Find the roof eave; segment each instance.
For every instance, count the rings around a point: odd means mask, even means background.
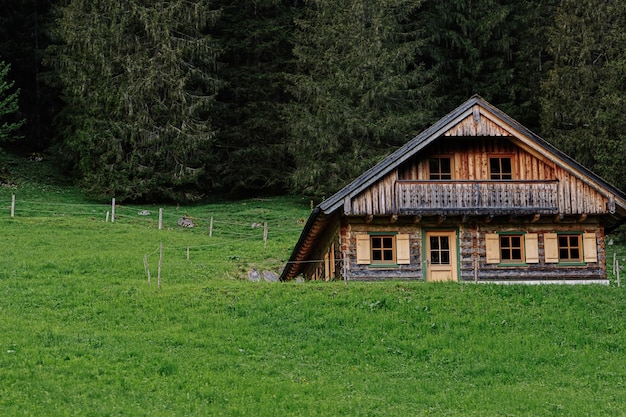
[[[318,205],[311,213],[300,235],[298,242],[294,247],[286,266],[279,277],[280,281],[287,281],[293,279],[300,273],[303,268],[303,263],[309,252],[307,243],[315,239],[316,235],[315,231],[319,232],[320,229],[319,225],[320,217],[323,216],[322,211]]]

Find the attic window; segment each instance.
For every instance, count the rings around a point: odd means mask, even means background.
[[[512,162],[510,157],[490,157],[489,160],[490,176],[491,180],[512,180]]]
[[[431,157],[429,160],[429,176],[430,180],[452,180],[452,166],[450,157]]]

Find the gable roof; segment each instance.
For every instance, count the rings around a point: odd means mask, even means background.
[[[626,205],[626,194],[587,169],[543,139],[526,128],[518,122],[477,95],[474,96],[384,159],[379,163],[365,172],[345,187],[319,205],[320,209],[327,214],[337,209],[346,197],[354,197],[401,164],[411,158],[468,117],[476,117],[485,116],[495,125],[504,129],[510,136],[515,137],[544,155],[557,164],[563,166],[570,166],[573,174],[577,171],[596,183],[594,188],[599,189],[603,188],[621,198]],[[476,105],[481,115],[476,114]],[[467,136],[487,136],[479,134]]]
[[[476,121],[483,117],[487,118],[486,130],[465,132],[465,136],[507,136],[517,139],[519,144],[531,152],[536,152],[584,181],[604,195],[612,195],[623,216],[626,216],[626,194],[610,184],[534,133],[506,114],[475,94],[469,99],[444,117],[409,141],[333,195],[318,205],[311,214],[286,266],[281,276],[281,280],[290,279],[296,276],[301,270],[316,241],[331,217],[339,212],[345,200],[355,197],[438,139],[443,136],[453,135],[467,118],[472,118]],[[613,228],[618,226],[626,220],[621,218],[615,220]]]

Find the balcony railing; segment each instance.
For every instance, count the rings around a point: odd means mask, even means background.
[[[558,213],[558,181],[400,181],[396,183],[397,206],[399,214],[439,214],[446,215],[479,214],[552,214]]]

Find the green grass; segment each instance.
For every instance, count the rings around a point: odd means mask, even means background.
[[[3,244],[0,259],[0,414],[4,416],[419,416],[613,416],[626,414],[626,331],[622,323],[626,312],[626,290],[614,286],[511,286],[405,283],[285,283],[250,282],[245,278],[250,269],[278,271],[289,255],[310,209],[308,201],[286,198],[233,201],[215,200],[188,207],[164,207],[164,230],[157,230],[157,207],[120,206],[116,223],[105,223],[106,203],[90,201],[69,185],[39,182],[36,172],[50,167],[29,166],[21,172],[17,164],[14,188],[0,188],[0,228]],[[185,212],[199,223],[195,229],[180,229],[175,222]],[[163,242],[162,288],[156,286],[157,248]],[[264,246],[262,229],[249,227],[252,222],[269,223],[268,243]],[[149,286],[142,258],[148,253],[153,282]],[[6,208],[12,193],[18,201],[15,219]],[[137,216],[138,210],[149,208],[151,216]],[[210,218],[214,219],[214,234],[209,236]]]

